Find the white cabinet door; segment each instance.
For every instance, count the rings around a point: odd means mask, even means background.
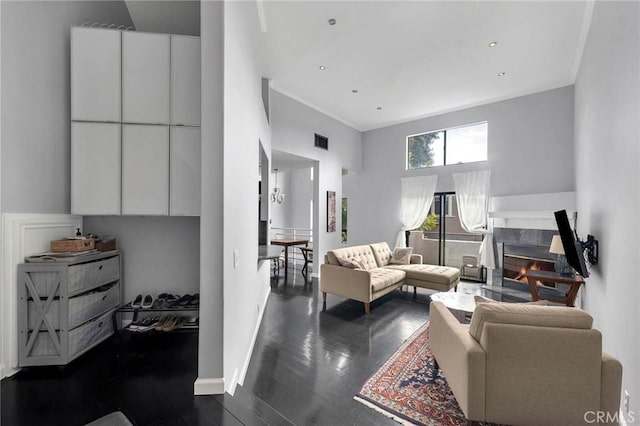
[[[168,215],[169,198],[169,127],[154,125],[131,125],[123,124],[122,129],[122,215]]]
[[[81,215],[120,215],[121,166],[121,125],[116,123],[94,123],[72,122],[71,127],[71,213]]]
[[[170,34],[155,34],[131,32],[122,32],[122,121],[128,123],[170,124]]]
[[[119,122],[121,118],[121,31],[104,29],[73,27],[71,31],[71,119],[85,121]]]
[[[178,125],[200,125],[200,105],[201,99],[200,94],[201,58],[200,47],[200,38],[196,37],[171,35],[171,123]]]
[[[177,216],[200,216],[201,184],[201,152],[200,127],[171,127],[170,156],[170,215]]]

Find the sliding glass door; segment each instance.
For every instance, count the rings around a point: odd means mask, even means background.
[[[420,239],[414,238],[412,243],[417,254],[422,254],[424,263],[455,267],[460,269],[462,278],[484,282],[485,278],[482,269],[479,265],[479,251],[482,240],[482,235],[467,233],[460,222],[455,192],[439,192],[434,194],[434,200],[427,216],[420,229],[422,234]]]

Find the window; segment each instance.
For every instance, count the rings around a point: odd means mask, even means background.
[[[444,198],[444,209],[442,212],[445,217],[454,217],[453,206],[455,202],[455,195],[448,195],[445,197],[435,197],[430,209],[429,215],[435,215],[437,216],[441,214],[441,203]]]
[[[415,135],[407,136],[407,170],[413,169],[482,161],[487,161],[487,144],[488,122],[481,123]]]

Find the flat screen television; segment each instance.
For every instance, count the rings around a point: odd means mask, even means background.
[[[565,210],[555,211],[554,213],[559,233],[567,261],[582,277],[587,278],[589,274],[585,263],[582,245],[577,239],[576,232],[572,231],[568,217]]]

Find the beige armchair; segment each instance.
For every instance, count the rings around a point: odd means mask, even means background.
[[[622,366],[616,359],[602,352],[600,331],[592,328],[592,316],[576,308],[503,303],[482,303],[477,306],[469,325],[462,325],[441,302],[432,302],[430,309],[430,348],[457,401],[468,420],[515,425],[563,425],[584,424],[593,417],[594,412],[609,412],[608,419],[618,419],[622,374]]]

